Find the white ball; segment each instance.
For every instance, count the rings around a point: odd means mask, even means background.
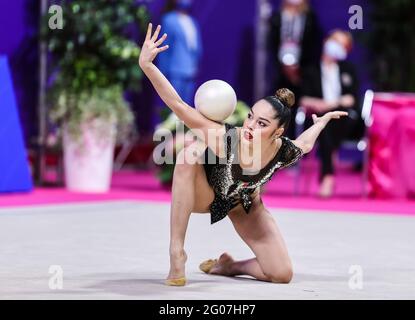
[[[237,101],[236,93],[230,85],[224,81],[220,80],[210,80],[201,85],[196,92],[194,102],[197,110],[206,117],[214,121],[222,121],[229,117],[234,111],[236,107]]]

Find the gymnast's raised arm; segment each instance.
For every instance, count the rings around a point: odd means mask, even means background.
[[[303,132],[298,138],[292,142],[301,149],[305,154],[311,151],[319,135],[331,119],[337,119],[343,116],[347,116],[349,113],[342,111],[332,111],[325,113],[322,117],[317,117],[314,113],[312,116],[314,124],[308,129]]]
[[[225,133],[224,125],[213,121],[207,118],[183,101],[169,81],[153,63],[153,61],[158,54],[168,49],[168,45],[160,46],[167,37],[166,33],[157,41],[161,28],[160,24],[156,29],[152,36],[152,24],[149,23],[145,40],[143,44],[139,59],[139,65],[152,84],[159,96],[164,102],[184,123],[188,128],[193,129],[194,134],[206,143],[218,156],[223,157],[224,148],[223,137]]]

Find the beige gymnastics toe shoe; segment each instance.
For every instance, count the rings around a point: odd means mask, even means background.
[[[204,272],[208,274],[210,274],[209,273],[213,267],[217,264],[218,260],[219,259],[209,259],[204,261],[199,265],[199,269]]]
[[[184,286],[186,283],[186,277],[182,277],[180,278],[170,279],[166,279],[165,282],[166,285],[171,286]]]

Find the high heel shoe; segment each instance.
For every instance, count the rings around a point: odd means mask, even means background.
[[[199,265],[199,269],[204,272],[208,274],[210,274],[209,273],[213,267],[217,264],[218,260],[219,259],[209,259],[204,261]]]
[[[166,285],[171,286],[185,286],[186,282],[186,277],[182,277],[180,278],[170,279],[166,279],[165,282]]]

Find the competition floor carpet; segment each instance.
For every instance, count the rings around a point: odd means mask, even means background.
[[[293,169],[279,171],[266,186],[263,197],[267,204],[271,207],[298,210],[314,210],[331,213],[340,210],[356,213],[364,212],[374,214],[387,213],[415,215],[415,199],[383,199],[363,198],[362,193],[362,179],[360,173],[351,172],[346,166],[338,168],[334,198],[321,200],[317,196],[318,190],[317,167],[314,163],[305,173],[298,177]],[[171,203],[171,190],[162,186],[156,177],[155,173],[149,170],[124,170],[113,173],[111,188],[109,192],[104,194],[96,194],[69,192],[63,187],[37,187],[30,193],[0,193],[0,208],[40,205],[80,203],[111,201],[149,201],[167,203]],[[296,188],[296,181],[298,181],[298,194],[294,192]]]
[[[108,201],[101,202],[42,205],[19,207],[4,207],[0,209],[0,299],[415,299],[415,258],[413,245],[415,241],[415,217],[411,215],[384,214],[380,215],[339,212],[329,214],[316,211],[271,208],[287,244],[294,266],[294,278],[290,284],[274,284],[253,280],[248,277],[231,278],[207,275],[198,270],[199,263],[204,259],[216,257],[226,250],[238,260],[252,257],[251,250],[239,239],[228,218],[211,227],[208,214],[192,214],[185,247],[189,257],[187,265],[188,286],[182,287],[168,287],[163,284],[168,268],[169,203],[138,201]]]

